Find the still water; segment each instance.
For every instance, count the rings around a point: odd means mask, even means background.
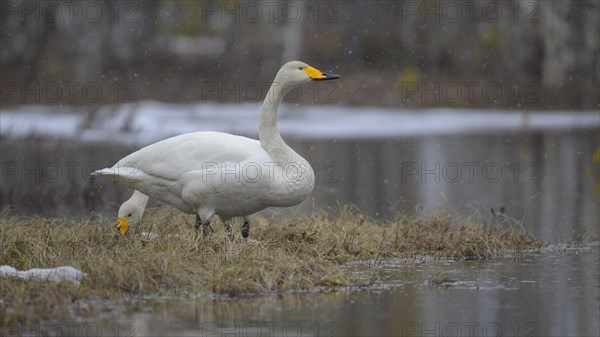
[[[392,261],[371,268],[355,267],[367,277],[377,272],[381,278],[372,289],[298,293],[229,300],[213,299],[183,301],[164,299],[145,302],[136,312],[131,312],[119,317],[121,334],[133,333],[137,336],[392,336],[596,336],[600,331],[600,247],[565,248],[557,246],[522,258],[503,259],[490,262],[418,261]],[[441,274],[455,282],[436,286],[430,280]]]

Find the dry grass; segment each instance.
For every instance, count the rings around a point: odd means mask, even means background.
[[[231,242],[221,224],[212,224],[216,231],[210,238],[204,238],[193,230],[193,217],[168,209],[150,209],[144,217],[142,226],[130,230],[127,238],[115,239],[116,229],[97,218],[65,220],[34,217],[7,217],[0,219],[0,265],[10,265],[20,270],[71,265],[88,274],[80,286],[6,278],[2,278],[0,312],[3,322],[36,320],[96,313],[89,300],[118,299],[146,295],[189,296],[211,293],[241,296],[310,288],[319,286],[328,287],[356,285],[363,281],[353,277],[345,266],[345,262],[361,260],[379,261],[388,258],[422,255],[471,259],[481,259],[510,254],[544,244],[515,229],[498,231],[465,220],[448,217],[419,218],[399,217],[393,221],[383,223],[367,218],[352,208],[348,207],[335,214],[321,213],[310,217],[276,220],[257,217],[251,227],[251,237],[260,243],[245,242],[239,235]],[[141,231],[150,231],[160,234],[157,238],[143,237]],[[234,231],[239,234],[239,223]]]

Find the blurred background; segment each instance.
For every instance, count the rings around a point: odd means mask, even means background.
[[[3,1],[1,6],[1,165],[0,210],[5,214],[77,216],[98,212],[112,216],[132,191],[111,182],[87,177],[94,169],[110,166],[123,156],[157,140],[195,130],[216,130],[256,137],[259,107],[278,68],[287,61],[298,58],[323,71],[342,75],[339,81],[310,84],[290,94],[280,112],[282,134],[288,143],[312,163],[318,176],[313,198],[284,214],[336,208],[340,204],[354,204],[370,216],[386,219],[398,213],[414,214],[451,210],[503,227],[518,219],[545,240],[564,241],[599,230],[600,98],[600,3],[594,0],[574,1],[351,1],[124,1]],[[496,222],[501,209],[505,216]]]
[[[55,83],[64,87],[67,82],[96,83],[105,90],[96,103],[111,103],[134,99],[149,99],[173,102],[196,102],[202,99],[202,82],[239,81],[243,83],[270,81],[279,65],[292,59],[299,59],[345,74],[338,97],[347,105],[369,105],[403,107],[446,106],[499,107],[541,109],[597,109],[599,86],[599,46],[600,6],[597,1],[357,1],[341,1],[4,1],[2,7],[2,82],[18,84],[18,89]],[[432,94],[405,101],[407,83],[432,92],[448,89],[450,99],[438,99]],[[14,90],[10,85],[4,87],[3,104],[41,103],[34,95],[11,94]],[[496,83],[504,92],[489,103],[480,93],[484,83]],[[55,101],[67,104],[89,104],[89,98],[62,93]],[[460,95],[447,88],[450,83],[456,84],[466,92]],[[464,82],[473,83],[474,97],[470,100]],[[236,99],[233,94],[212,99],[230,101]],[[128,82],[134,82],[136,86],[124,87]]]

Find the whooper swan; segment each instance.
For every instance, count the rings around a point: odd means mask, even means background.
[[[314,186],[314,173],[308,162],[289,147],[280,136],[277,121],[277,111],[286,91],[295,85],[314,80],[332,80],[340,76],[323,73],[301,61],[291,61],[282,66],[275,78],[262,105],[259,127],[259,140],[218,132],[193,132],[166,139],[145,147],[119,160],[114,166],[93,172],[92,175],[104,175],[137,191],[121,206],[118,215],[117,227],[124,236],[130,225],[136,225],[142,217],[149,196],[171,205],[185,213],[196,214],[196,230],[202,225],[204,236],[213,231],[210,223],[214,215],[219,215],[226,224],[232,217],[243,216],[242,237],[247,238],[249,234],[249,216],[268,207],[286,207],[299,204],[311,194]]]

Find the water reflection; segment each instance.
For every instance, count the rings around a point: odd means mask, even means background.
[[[398,264],[377,267],[373,272],[379,271],[383,274],[378,289],[361,291],[297,294],[288,294],[247,299],[183,301],[167,300],[150,302],[146,313],[131,314],[129,318],[137,325],[141,336],[167,335],[172,336],[210,335],[219,336],[369,336],[379,335],[412,336],[432,335],[439,336],[598,336],[600,308],[600,284],[597,276],[600,272],[600,250],[597,246],[592,249],[547,252],[521,259],[504,260],[493,262],[433,262]],[[460,281],[449,287],[432,286],[428,280],[442,272]],[[391,280],[394,286],[386,287]]]
[[[598,150],[597,140],[600,134],[594,130],[577,133],[525,133],[466,135],[446,135],[415,137],[390,140],[348,140],[333,142],[303,142],[303,150],[309,160],[319,164],[321,182],[314,194],[317,205],[328,206],[344,203],[354,204],[371,216],[387,217],[398,212],[413,213],[419,210],[434,212],[444,209],[456,210],[477,220],[490,221],[492,208],[497,210],[504,206],[506,216],[497,222],[498,227],[521,219],[541,239],[556,242],[566,242],[584,230],[597,232],[600,215],[598,207],[599,195],[594,186],[599,177],[591,172],[598,172],[598,163],[593,161],[594,152]],[[327,169],[323,169],[327,163],[334,163]]]

